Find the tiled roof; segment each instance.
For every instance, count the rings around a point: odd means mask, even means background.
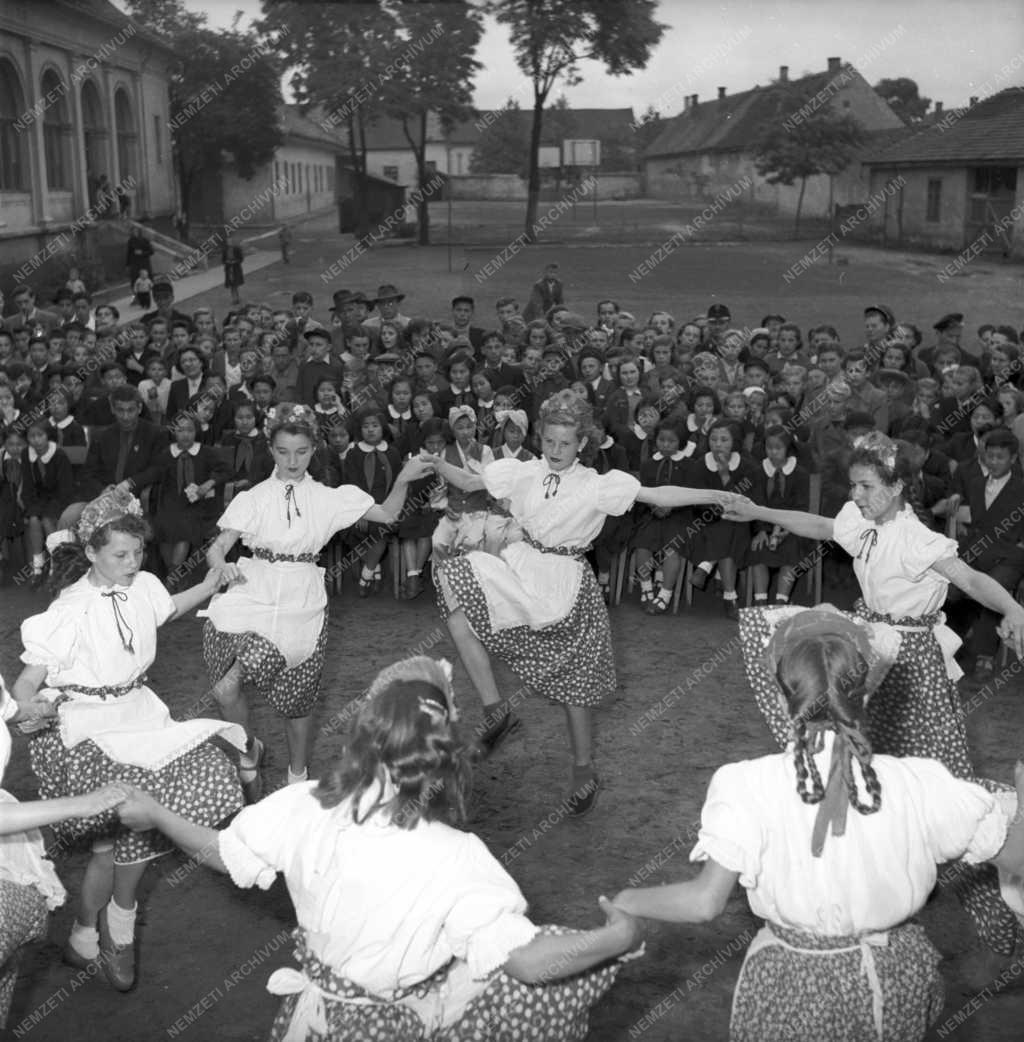
[[[347,151],[344,140],[340,135],[336,135],[322,129],[312,118],[302,115],[297,106],[282,104],[278,106],[278,117],[281,130],[286,137],[300,138],[337,152]]]
[[[1003,162],[1024,162],[1024,86],[1008,88],[970,108],[949,111],[936,121],[921,128],[908,137],[869,152],[862,162],[875,165],[992,163]]]

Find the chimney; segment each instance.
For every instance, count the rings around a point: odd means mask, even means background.
[[[936,101],[934,104],[934,113],[937,115],[942,115],[943,111],[943,101]]]
[[[692,94],[692,103],[695,108],[698,104],[698,94]],[[972,102],[973,105],[973,101],[977,101],[974,98]]]
[[[969,103],[970,107],[974,107],[978,102],[978,96],[970,96]]]
[[[726,97],[727,89],[725,86],[720,86],[717,88],[718,94],[718,99],[723,99]]]
[[[838,74],[841,70],[841,57],[830,57],[827,59],[828,71],[831,74]]]
[[[693,100],[692,95],[688,95],[684,97],[684,111],[688,111],[692,108]]]
[[[784,83],[788,81],[789,66],[783,65],[779,67],[779,81]]]

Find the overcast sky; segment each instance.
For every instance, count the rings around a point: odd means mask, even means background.
[[[909,76],[917,82],[922,94],[951,107],[966,104],[971,95],[986,96],[1006,86],[1024,85],[1024,3],[1017,0],[724,0],[662,0],[658,18],[669,26],[646,69],[629,77],[611,78],[594,62],[583,66],[584,82],[564,92],[575,107],[633,107],[638,116],[652,102],[668,117],[682,110],[684,95],[697,93],[702,100],[715,96],[720,85],[734,93],[775,79],[780,65],[789,65],[791,77],[824,69],[830,55],[854,63],[871,84],[885,77]],[[475,103],[480,109],[500,108],[509,96],[524,87],[504,30],[490,19],[477,56],[487,70],[477,85]],[[228,26],[235,12],[242,10],[244,23],[260,13],[259,0],[185,0],[188,8],[207,12],[212,25]],[[518,95],[526,108],[530,104],[527,92]]]

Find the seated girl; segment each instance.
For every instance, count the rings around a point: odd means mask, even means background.
[[[612,985],[618,967],[611,961],[638,946],[636,921],[601,899],[606,924],[586,933],[536,927],[526,915],[526,902],[516,884],[477,837],[458,828],[465,820],[470,781],[470,755],[458,731],[452,689],[445,665],[423,656],[398,662],[380,673],[362,701],[342,757],[321,781],[286,787],[244,811],[222,832],[192,823],[136,789],[120,809],[122,820],[137,830],[156,828],[241,886],[267,889],[282,872],[298,916],[297,951],[303,970],[283,969],[272,974],[267,989],[284,997],[269,1039],[411,1042],[495,1037],[496,1024],[511,1037],[567,1042],[587,1037],[589,1007]]]

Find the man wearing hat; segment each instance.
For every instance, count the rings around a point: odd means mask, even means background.
[[[394,284],[384,284],[378,287],[377,295],[370,303],[376,306],[376,314],[365,319],[363,324],[367,329],[372,330],[375,336],[379,336],[380,325],[384,321],[395,322],[404,332],[411,318],[400,313],[399,308],[401,301],[405,299],[405,294],[401,293]]]
[[[468,295],[458,295],[452,299],[451,304],[452,323],[455,335],[467,337],[472,345],[475,354],[479,359],[484,342],[485,331],[472,325],[472,321],[475,309],[475,302],[473,297]]]
[[[979,358],[964,351],[961,345],[964,317],[963,313],[950,313],[941,317],[933,326],[937,336],[936,343],[932,346],[916,349],[915,358],[927,365],[930,371],[933,367],[935,354],[939,349],[953,348],[957,350],[960,356],[958,364],[980,367],[981,363]]]
[[[731,311],[727,305],[720,303],[715,303],[709,306],[707,313],[707,327],[710,339],[715,346],[722,340],[731,323]]]
[[[335,381],[336,390],[341,391],[344,375],[344,366],[330,358],[332,338],[331,332],[321,326],[306,328],[305,339],[308,349],[308,357],[299,365],[296,389],[299,401],[312,408],[317,404],[316,393],[317,384],[324,379],[331,379]]]
[[[190,316],[174,309],[174,284],[170,276],[166,274],[159,274],[152,277],[152,295],[155,309],[143,315],[141,321],[148,326],[153,319],[160,318],[165,319],[169,329],[177,321],[184,321],[192,325]]]
[[[371,340],[371,352],[376,342],[378,331],[370,329],[365,323],[373,303],[362,291],[339,290],[333,294],[333,304],[331,310],[333,317],[333,346],[336,354],[341,355],[347,349],[347,338],[358,332],[368,335]]]

